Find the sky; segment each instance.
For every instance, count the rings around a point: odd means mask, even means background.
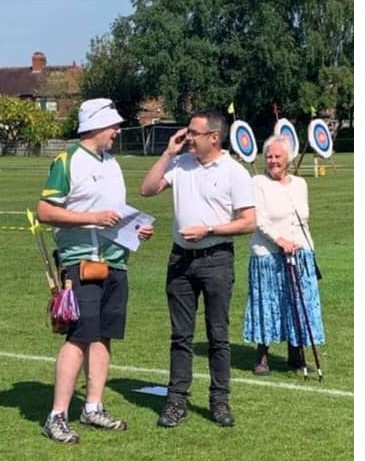
[[[45,53],[48,65],[71,65],[74,61],[79,65],[86,63],[86,53],[88,52],[91,39],[109,32],[110,26],[119,15],[124,16],[130,15],[133,11],[130,0],[0,0],[0,67],[26,67],[31,65],[31,57],[36,50]]]

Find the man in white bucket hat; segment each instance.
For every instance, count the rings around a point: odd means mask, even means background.
[[[43,434],[55,441],[66,443],[79,443],[79,435],[68,426],[68,411],[80,370],[84,366],[87,385],[86,400],[81,412],[80,424],[123,432],[127,427],[126,422],[114,418],[103,406],[102,399],[110,362],[111,339],[124,339],[128,294],[127,263],[129,250],[104,237],[100,230],[117,224],[122,218],[118,211],[126,205],[126,188],[122,171],[118,163],[109,152],[120,131],[120,125],[123,120],[110,99],[98,98],[84,101],[81,105],[78,113],[80,142],[60,153],[52,163],[38,206],[37,215],[40,222],[53,226],[59,261],[71,280],[80,311],[80,319],[70,324],[57,358],[53,407],[43,428]],[[153,226],[145,225],[139,228],[139,237],[146,240],[153,235]]]

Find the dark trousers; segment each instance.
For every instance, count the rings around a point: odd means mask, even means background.
[[[168,400],[175,401],[185,401],[192,382],[192,361],[193,357],[192,344],[195,327],[199,296],[202,294],[204,302],[205,323],[208,342],[208,355],[210,375],[209,402],[228,402],[231,362],[229,336],[229,311],[234,279],[234,257],[232,244],[224,244],[205,250],[190,251],[182,249],[174,245],[169,260],[167,274],[166,289],[171,325],[170,368],[170,379],[168,387]]]

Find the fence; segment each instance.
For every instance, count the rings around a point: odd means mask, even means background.
[[[119,137],[113,146],[112,154],[149,155],[160,155],[167,145],[169,138],[182,126],[177,124],[165,125],[157,125],[139,126],[122,128]],[[27,143],[19,141],[14,141],[0,142],[0,156],[29,156],[33,155],[48,156],[54,156],[71,145],[78,141],[78,139],[62,140],[53,139],[36,146],[32,146]]]
[[[78,139],[63,140],[53,139],[45,142],[40,145],[31,145],[27,143],[20,141],[14,141],[0,142],[0,156],[48,156],[52,157],[57,155],[57,154],[76,142],[78,142]]]
[[[140,126],[122,128],[121,133],[113,146],[112,153],[116,155],[120,154],[139,155],[160,155],[166,147],[169,139],[182,125],[173,124],[169,125],[159,124],[142,127]],[[53,157],[71,145],[78,141],[78,139],[61,140],[53,139],[43,143],[38,146],[31,146],[27,143],[16,141],[0,142],[0,156],[10,155],[15,156],[29,156],[36,155]],[[354,152],[354,137],[337,137],[334,141],[334,150],[337,152]],[[261,152],[263,139],[256,138],[259,152]],[[304,149],[305,143],[301,143],[301,149]],[[228,148],[229,144],[223,147]]]
[[[183,126],[175,124],[168,125],[162,124],[161,125],[155,124],[144,126],[122,128],[118,145],[114,146],[113,151],[116,151],[117,147],[119,148],[119,152],[137,155],[160,155],[166,147],[170,138],[178,129]]]

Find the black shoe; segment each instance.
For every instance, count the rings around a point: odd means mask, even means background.
[[[253,373],[258,376],[267,376],[270,374],[270,370],[268,365],[267,364],[259,363],[257,364],[256,364],[253,370]]]
[[[217,402],[212,404],[210,409],[212,418],[215,423],[221,426],[228,427],[233,426],[234,424],[234,417],[228,404],[228,403],[221,402]]]
[[[301,348],[298,346],[294,346],[289,343],[287,345],[287,363],[289,367],[297,369],[299,369],[303,366],[302,353]]]
[[[297,369],[301,369],[303,365],[301,360],[289,360],[288,358],[287,363],[287,365],[291,368]]]
[[[288,361],[288,366],[292,369],[298,374],[296,375],[303,376],[304,374],[304,366],[301,365],[296,363],[289,363]],[[313,373],[315,372],[315,368],[312,366],[308,364],[306,366],[306,370],[307,374],[309,373]]]
[[[186,406],[184,402],[176,402],[168,401],[165,405],[157,422],[157,426],[168,427],[174,427],[180,424],[182,421],[186,419],[187,415],[187,411]]]

